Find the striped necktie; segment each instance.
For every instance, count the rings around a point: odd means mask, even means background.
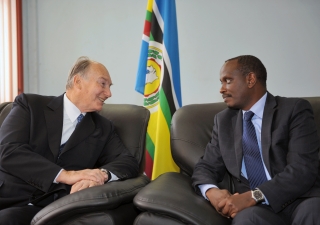
[[[249,183],[252,190],[261,184],[267,181],[266,175],[264,170],[261,156],[257,140],[255,129],[253,124],[251,120],[254,115],[254,113],[250,111],[246,111],[244,115],[243,126],[243,135],[242,139],[243,151],[244,160],[248,177]]]

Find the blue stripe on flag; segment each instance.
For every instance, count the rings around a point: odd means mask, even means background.
[[[136,83],[135,90],[140,93],[143,94],[144,94],[144,90],[146,78],[147,64],[148,55],[148,51],[149,43],[143,40],[142,43],[141,47],[140,56],[139,62],[137,75],[136,79]]]
[[[181,94],[180,75],[179,58],[178,35],[177,27],[176,12],[176,6],[174,0],[156,0],[157,5],[160,13],[164,22],[164,29],[163,34],[164,44],[168,53],[170,59],[172,70],[172,80],[174,88],[175,93],[180,107],[182,106]]]

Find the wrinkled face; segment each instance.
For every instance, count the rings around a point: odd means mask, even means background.
[[[83,78],[79,77],[80,89],[80,107],[82,112],[101,111],[104,101],[112,96],[111,92],[110,87],[112,83],[110,76],[106,68],[102,64],[94,63],[90,65],[90,66],[87,72],[87,77]]]
[[[250,90],[248,87],[248,81],[247,76],[242,75],[238,69],[238,65],[237,60],[232,60],[225,63],[222,67],[220,71],[220,75],[221,87],[220,92],[222,95],[224,101],[228,107],[232,108],[236,108],[246,110],[250,109]]]

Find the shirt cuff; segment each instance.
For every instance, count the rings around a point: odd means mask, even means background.
[[[200,190],[203,197],[207,200],[209,200],[206,195],[205,193],[207,193],[205,192],[211,188],[219,188],[215,185],[211,184],[200,184],[202,185],[198,185],[198,187]]]
[[[61,169],[57,175],[56,176],[53,182],[53,183],[57,184],[60,183],[56,181],[57,178],[64,169]]]
[[[119,178],[114,174],[110,171],[109,171],[111,175],[111,178],[107,181],[109,182],[117,180],[119,180]]]

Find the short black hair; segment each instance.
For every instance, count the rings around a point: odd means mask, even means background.
[[[267,71],[261,60],[254,56],[250,55],[242,55],[226,60],[225,62],[231,61],[236,59],[239,65],[238,69],[244,76],[252,72],[256,74],[258,80],[260,80],[260,81],[264,87],[266,87],[267,73]]]

